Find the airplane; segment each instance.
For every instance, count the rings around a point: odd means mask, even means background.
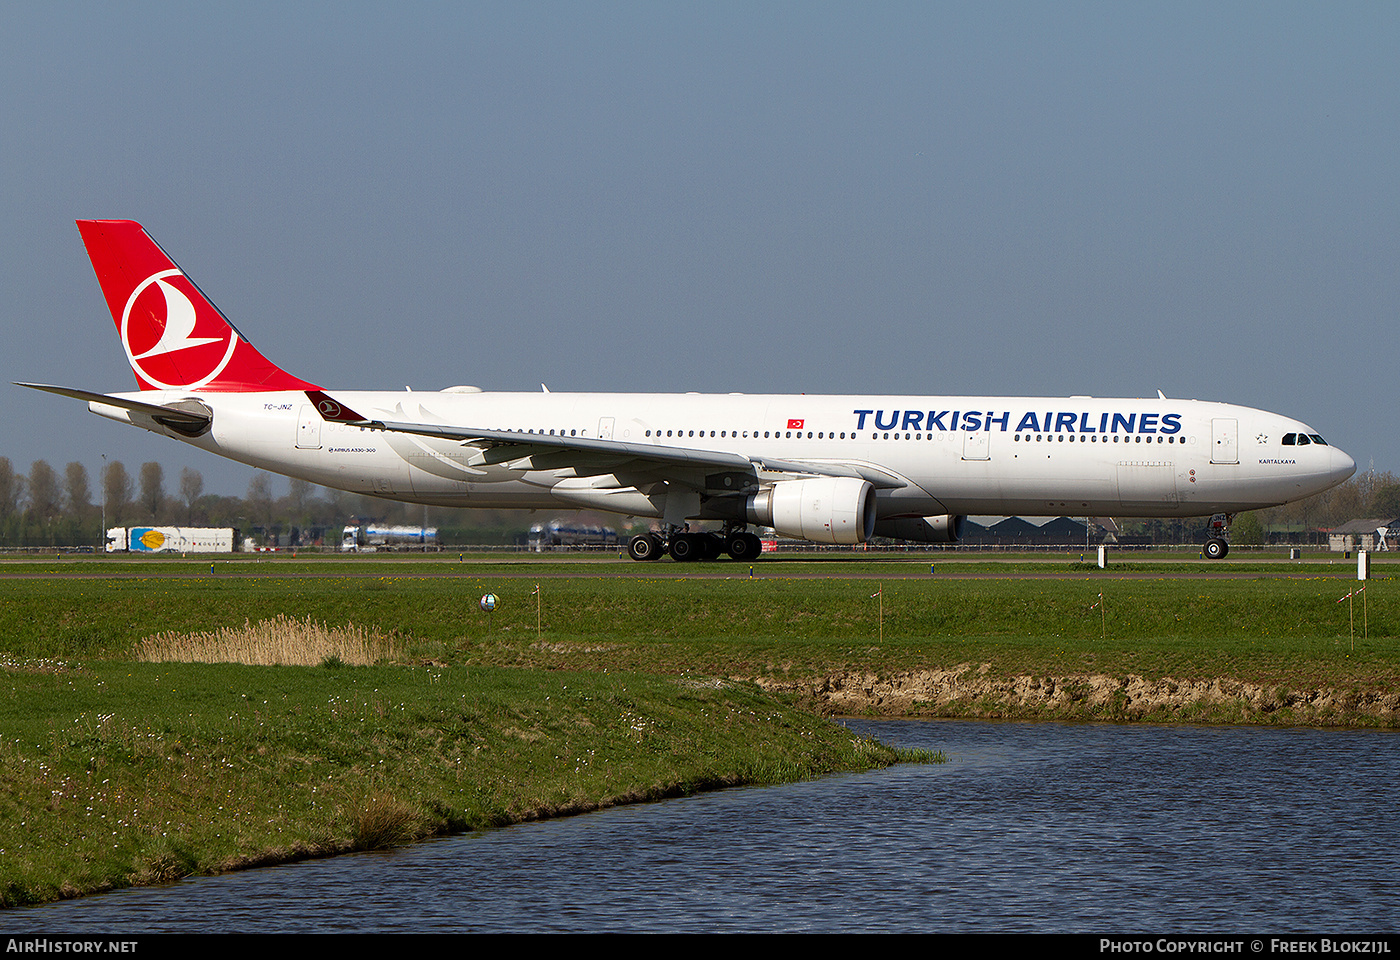
[[[1234,514],[1297,500],[1328,489],[1354,475],[1355,461],[1301,421],[1219,401],[1074,397],[555,393],[488,392],[469,385],[428,392],[328,390],[286,372],[258,352],[138,223],[124,220],[78,220],[80,231],[139,390],[107,394],[48,384],[19,384],[88,402],[91,412],[266,470],[353,492],[409,502],[454,507],[590,509],[659,521],[657,531],[632,537],[627,550],[634,560],[753,560],[762,547],[751,527],[771,527],[780,536],[827,544],[856,544],[878,537],[925,543],[956,543],[967,515],[1166,517],[1217,516],[1203,554],[1214,560],[1228,554],[1228,524]],[[701,521],[719,522],[719,531],[690,530]]]

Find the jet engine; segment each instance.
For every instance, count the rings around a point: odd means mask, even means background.
[[[769,488],[747,498],[746,511],[748,523],[771,527],[784,536],[822,543],[851,544],[866,541],[875,529],[876,504],[874,487],[868,481],[847,477],[822,477],[808,479],[778,481]]]

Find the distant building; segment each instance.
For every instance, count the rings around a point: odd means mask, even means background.
[[[983,525],[969,519],[964,526],[962,543],[971,545],[1022,546],[1065,546],[1084,545],[1086,541],[1086,525],[1081,521],[1065,517],[1060,517],[1038,525],[1020,517],[1008,517],[990,525]],[[1104,538],[1104,530],[1096,524],[1087,538],[1089,542],[1098,543]]]
[[[1400,530],[1400,518],[1392,519],[1382,519],[1373,518],[1354,520],[1331,529],[1328,533],[1329,549],[1336,552],[1359,550],[1372,551],[1391,549]]]

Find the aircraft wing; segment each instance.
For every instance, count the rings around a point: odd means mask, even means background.
[[[908,480],[873,465],[851,461],[802,461],[743,455],[739,453],[601,439],[487,429],[454,425],[365,418],[319,391],[305,391],[325,420],[376,430],[457,441],[483,450],[483,463],[504,463],[529,459],[533,469],[573,468],[579,476],[609,473],[656,473],[686,482],[703,490],[711,487],[710,479],[739,472],[760,481],[784,476],[844,476],[864,478],[878,488],[891,489],[910,485]]]

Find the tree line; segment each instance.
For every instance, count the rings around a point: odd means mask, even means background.
[[[43,460],[34,460],[26,474],[16,471],[9,459],[0,455],[0,547],[99,547],[104,541],[104,527],[148,525],[232,527],[263,542],[306,545],[317,542],[338,542],[342,526],[361,521],[437,526],[443,544],[525,543],[530,524],[543,518],[528,511],[431,508],[325,488],[294,477],[288,480],[286,495],[275,495],[272,474],[255,470],[244,497],[205,493],[200,471],[182,467],[173,489],[168,489],[164,467],[158,462],[142,463],[134,476],[121,461],[104,461],[95,490],[85,465],[72,461],[60,472]],[[1306,536],[1359,518],[1400,519],[1400,481],[1390,472],[1369,471],[1312,498],[1260,511],[1254,516],[1262,537],[1285,535]],[[1197,524],[1160,520],[1143,522],[1140,528],[1162,542],[1197,540]]]

